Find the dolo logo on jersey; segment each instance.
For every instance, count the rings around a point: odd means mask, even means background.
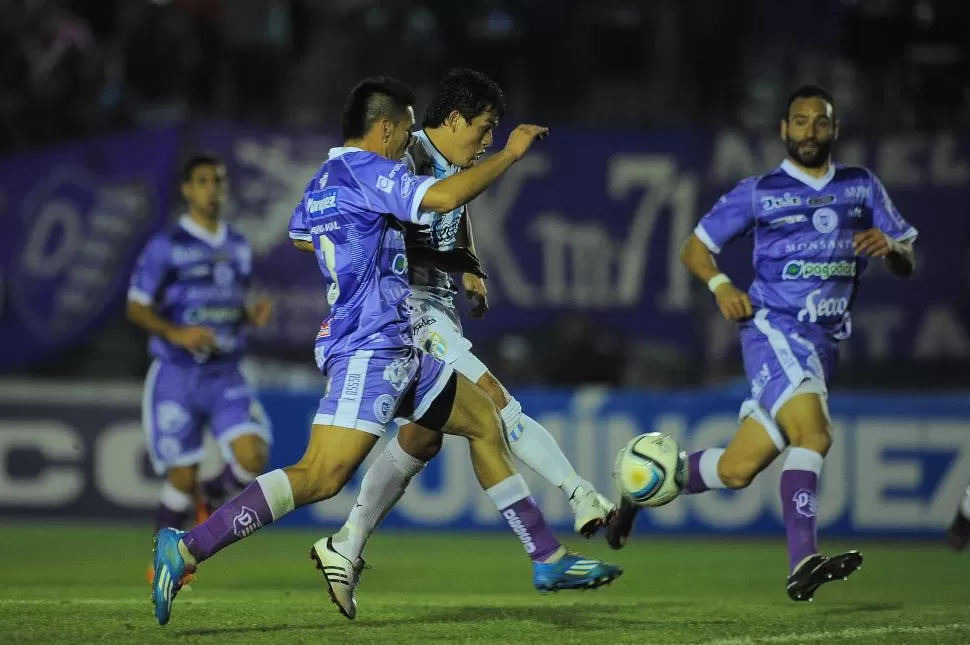
[[[791,280],[817,278],[827,280],[831,278],[854,277],[857,271],[855,261],[815,262],[796,260],[792,260],[785,264],[782,274],[783,280]]]
[[[819,298],[821,291],[820,289],[815,289],[806,296],[805,307],[799,311],[797,318],[799,322],[817,323],[820,318],[830,318],[838,316],[842,316],[848,311],[848,299],[843,297]]]
[[[769,211],[790,206],[799,206],[803,203],[799,196],[785,192],[783,196],[768,196],[762,197],[760,201],[762,210]]]

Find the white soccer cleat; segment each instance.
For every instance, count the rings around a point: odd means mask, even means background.
[[[575,531],[584,537],[591,538],[602,527],[608,524],[609,520],[616,511],[616,506],[608,499],[593,490],[588,490],[584,487],[580,487],[569,500],[575,517]]]
[[[356,617],[357,607],[356,588],[360,578],[360,574],[364,567],[364,561],[359,557],[355,564],[332,548],[332,537],[319,539],[311,548],[310,556],[315,562],[317,567],[323,574],[327,583],[330,597],[344,616],[351,620]]]

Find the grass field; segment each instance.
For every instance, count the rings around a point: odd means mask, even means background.
[[[952,554],[939,545],[862,544],[866,565],[849,581],[824,586],[810,605],[790,602],[782,591],[786,556],[782,542],[639,540],[620,552],[611,552],[601,540],[570,542],[586,554],[606,556],[625,567],[625,575],[609,587],[593,592],[565,592],[542,596],[531,589],[529,564],[515,538],[502,534],[477,535],[377,534],[366,555],[373,568],[363,574],[358,619],[350,623],[336,612],[306,554],[315,535],[306,532],[272,528],[224,552],[203,566],[200,579],[176,599],[171,623],[163,628],[154,622],[144,570],[150,555],[150,535],[144,530],[111,527],[0,525],[0,642],[48,644],[109,643],[258,643],[262,645],[398,643],[606,643],[742,645],[749,643],[970,644],[970,559]]]

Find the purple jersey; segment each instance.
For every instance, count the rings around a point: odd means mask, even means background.
[[[203,363],[214,360],[238,361],[245,351],[245,299],[251,276],[252,250],[245,238],[222,222],[214,234],[185,216],[175,225],[153,236],[142,251],[131,279],[127,300],[153,307],[160,316],[179,326],[199,326],[214,329],[217,348],[211,353],[194,354],[157,336],[151,338],[149,349],[152,356],[167,362],[181,364]]]
[[[430,225],[435,214],[418,209],[424,195],[436,179],[412,174],[405,164],[356,148],[343,147],[331,149],[328,159],[306,185],[304,195],[290,219],[290,238],[312,242],[325,282],[330,314],[323,324],[316,340],[317,364],[326,372],[325,365],[332,357],[351,355],[358,350],[403,349],[413,343],[406,301],[410,292],[406,251],[402,222]]]
[[[849,311],[861,276],[869,262],[867,258],[854,256],[853,234],[875,227],[897,241],[914,240],[918,233],[898,212],[880,181],[865,167],[833,165],[825,176],[814,179],[786,160],[778,169],[761,176],[744,179],[731,191],[722,197],[696,227],[695,234],[716,255],[726,243],[744,234],[753,234],[755,278],[748,291],[753,307],[797,318],[799,322],[818,326],[832,338],[845,339],[851,331]]]

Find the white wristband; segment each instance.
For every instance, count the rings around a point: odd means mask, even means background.
[[[732,282],[726,274],[722,273],[718,273],[707,282],[707,287],[713,294],[718,287],[724,284]]]

